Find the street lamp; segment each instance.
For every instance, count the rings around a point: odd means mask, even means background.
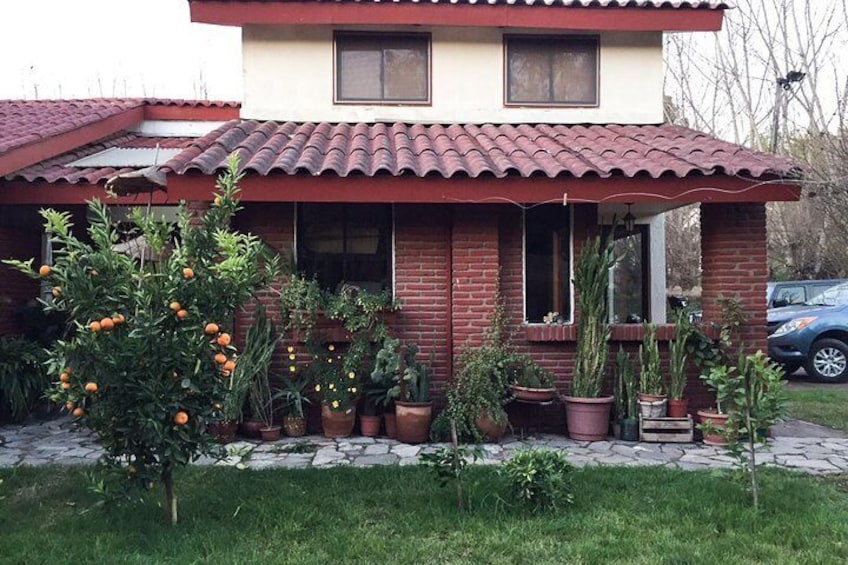
[[[770,146],[770,152],[775,153],[777,149],[778,137],[781,109],[784,93],[789,92],[794,83],[800,83],[806,76],[804,72],[794,70],[788,72],[785,77],[778,77],[776,80],[777,88],[775,94],[775,101],[773,111],[773,124],[771,141]]]

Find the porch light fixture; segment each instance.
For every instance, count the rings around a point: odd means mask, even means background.
[[[635,228],[635,222],[636,218],[631,211],[632,203],[627,203],[627,213],[622,219],[625,229],[627,233],[632,233]]]

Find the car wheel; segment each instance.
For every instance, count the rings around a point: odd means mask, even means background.
[[[784,372],[787,377],[793,374],[801,367],[801,363],[795,362],[789,363],[779,363]]]
[[[808,374],[822,382],[845,382],[848,378],[848,345],[836,339],[827,338],[816,341],[811,347],[805,367]]]

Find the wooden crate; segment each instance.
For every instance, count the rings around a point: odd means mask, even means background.
[[[640,417],[640,441],[647,442],[692,443],[694,426],[692,416],[690,415],[685,418],[646,418]]]

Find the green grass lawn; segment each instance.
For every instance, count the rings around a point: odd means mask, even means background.
[[[773,470],[763,478],[763,513],[755,516],[742,485],[725,474],[649,468],[596,468],[575,471],[575,504],[555,514],[534,516],[506,504],[494,469],[474,468],[469,476],[473,507],[467,514],[457,514],[451,489],[440,489],[423,469],[387,467],[364,470],[241,471],[225,468],[192,468],[178,477],[182,524],[171,529],[157,495],[141,505],[110,507],[96,506],[81,469],[0,469],[0,563],[473,563],[817,563],[848,563],[848,499],[842,490],[848,481],[830,483]]]
[[[787,406],[789,417],[824,425],[841,431],[848,432],[848,390],[840,389],[827,390],[817,389],[813,390],[789,391],[787,395],[789,401]]]

